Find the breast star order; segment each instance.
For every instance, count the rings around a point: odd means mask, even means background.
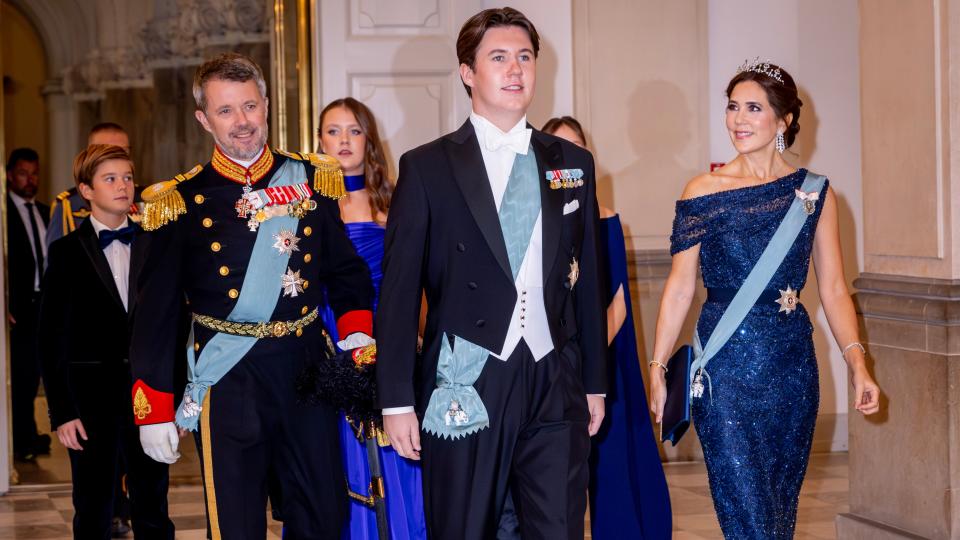
[[[304,281],[300,276],[300,271],[294,271],[288,267],[287,271],[281,278],[281,283],[283,290],[283,296],[296,297],[304,291],[303,286]]]
[[[781,306],[778,312],[786,312],[788,315],[797,309],[798,299],[798,291],[794,290],[788,285],[787,290],[779,290],[781,297],[775,301]]]
[[[295,251],[299,251],[298,244],[300,240],[292,231],[285,229],[281,229],[279,232],[273,235],[275,241],[273,247],[278,250],[280,255],[289,255]]]

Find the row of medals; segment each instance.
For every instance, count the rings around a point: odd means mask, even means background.
[[[253,191],[248,178],[248,182],[243,188],[243,196],[236,202],[235,206],[239,218],[247,220],[247,226],[251,232],[256,232],[259,228],[260,224],[274,217],[288,216],[298,219],[305,217],[307,213],[316,209],[318,204],[308,197],[283,204],[274,204],[270,203],[256,210],[246,196]],[[277,233],[273,235],[274,242],[273,246],[280,255],[289,255],[299,250],[298,244],[300,240],[293,231],[282,229]],[[304,280],[300,275],[300,270],[295,271],[288,267],[286,271],[281,277],[281,285],[284,296],[295,297],[304,291]]]

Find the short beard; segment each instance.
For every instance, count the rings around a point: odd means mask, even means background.
[[[251,150],[247,152],[236,146],[228,144],[214,136],[215,144],[229,157],[234,160],[241,161],[248,161],[257,157],[264,148],[267,140],[266,128],[261,133],[259,143]]]

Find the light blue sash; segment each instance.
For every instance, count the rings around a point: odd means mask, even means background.
[[[452,349],[447,334],[443,333],[436,378],[437,387],[433,392],[425,412],[422,427],[424,431],[442,438],[457,439],[481,430],[489,426],[489,417],[486,408],[473,385],[479,376],[490,354],[489,350],[454,335],[454,345]]]
[[[701,343],[698,333],[695,331],[693,343],[694,357],[689,373],[692,387],[696,385],[698,376],[706,379],[709,392],[712,398],[712,386],[706,366],[712,357],[719,352],[738,328],[774,275],[779,268],[805,223],[810,216],[804,207],[804,201],[796,197],[779,226],[755,265],[719,320],[705,347]],[[825,181],[825,177],[807,171],[801,190],[807,193],[820,192]]]
[[[273,247],[274,237],[281,229],[296,231],[299,220],[293,217],[283,216],[269,219],[260,225],[237,302],[226,320],[237,322],[259,322],[268,321],[279,301],[281,286],[281,276],[285,273],[290,257],[289,253],[281,254]],[[192,431],[197,430],[200,408],[207,391],[239,362],[258,340],[254,337],[217,333],[205,346],[197,360],[191,341],[187,348],[188,358],[188,383],[185,389],[184,399],[176,413],[176,425]],[[277,171],[270,180],[269,186],[285,186],[303,182],[306,177],[302,163],[288,159]]]

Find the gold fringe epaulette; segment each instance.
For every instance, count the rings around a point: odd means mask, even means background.
[[[156,183],[149,186],[142,191],[142,198],[144,205],[141,225],[145,231],[153,231],[172,221],[176,221],[179,216],[186,213],[186,205],[184,199],[177,189],[178,184],[191,178],[202,170],[202,166],[198,165],[186,173],[179,174],[170,180]]]
[[[70,197],[70,190],[66,190],[57,195],[52,204],[50,210],[50,217],[52,218],[58,203],[62,206],[61,217],[61,222],[62,230],[64,235],[75,230],[75,225],[72,207],[69,199]]]
[[[343,198],[346,194],[343,173],[339,161],[335,158],[326,154],[310,153],[293,153],[278,149],[277,152],[292,159],[309,162],[315,169],[312,189],[326,197],[336,200]]]

